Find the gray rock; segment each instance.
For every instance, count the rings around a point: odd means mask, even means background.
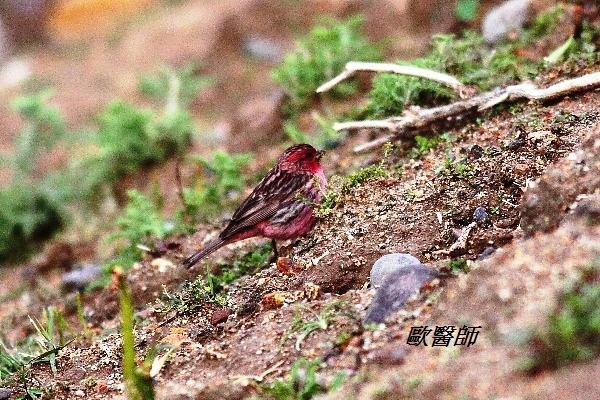
[[[252,37],[245,38],[243,44],[244,51],[250,56],[262,60],[269,62],[278,62],[282,59],[285,52],[284,48],[279,44],[267,38],[251,36]]]
[[[62,283],[63,288],[68,291],[83,290],[93,281],[99,277],[102,271],[101,265],[93,264],[83,264],[78,268],[63,274]]]
[[[367,311],[364,321],[365,324],[374,323],[380,323],[384,322],[387,316],[403,307],[406,302],[413,294],[417,293],[424,284],[441,275],[438,271],[424,266],[420,264],[409,265],[397,270],[386,276],[382,285],[377,291],[372,303]]]
[[[421,263],[418,259],[411,255],[406,253],[394,253],[392,254],[388,254],[381,257],[375,262],[371,270],[370,279],[371,286],[378,289],[382,284],[385,278],[391,273],[409,266],[416,265],[420,265]]]
[[[10,398],[11,394],[11,390],[6,388],[0,388],[0,400],[7,400]]]
[[[474,212],[473,215],[473,221],[477,223],[478,225],[483,226],[488,225],[490,221],[490,216],[487,211],[484,207],[477,207]]]
[[[494,254],[496,250],[496,248],[492,246],[487,246],[483,251],[478,257],[477,260],[484,260],[488,258]]]
[[[531,0],[509,0],[489,10],[484,19],[482,25],[482,34],[486,42],[492,44],[497,43],[502,40],[511,32],[516,31],[520,31],[530,17],[531,11]]]

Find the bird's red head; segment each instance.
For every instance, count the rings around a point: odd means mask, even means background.
[[[323,153],[322,151],[317,151],[313,146],[306,144],[298,144],[287,149],[280,157],[278,163],[282,169],[293,171],[307,171],[313,173],[315,173],[321,169],[320,160]]]

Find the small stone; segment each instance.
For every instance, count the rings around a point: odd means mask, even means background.
[[[396,270],[392,272],[385,277],[382,285],[377,291],[372,303],[367,311],[364,321],[365,324],[376,323],[383,323],[388,315],[402,308],[408,299],[417,292],[428,282],[440,276],[438,271],[424,266],[420,264],[412,264]]]
[[[492,246],[487,246],[479,256],[477,259],[478,260],[483,260],[488,258],[492,255],[493,255],[496,250],[496,248]]]
[[[393,272],[404,268],[411,265],[420,265],[421,263],[418,259],[409,254],[403,253],[394,253],[392,254],[388,254],[381,257],[375,262],[371,270],[370,277],[370,282],[372,287],[377,288],[381,286],[386,276]]]
[[[263,297],[261,301],[261,306],[262,304],[263,309],[268,310],[277,308],[281,307],[284,303],[289,293],[285,292],[278,291],[267,294]]]
[[[80,397],[85,397],[85,392],[82,390],[80,389],[74,392],[74,394],[75,396]]]
[[[482,34],[487,43],[496,43],[507,37],[511,32],[520,31],[529,18],[531,13],[531,0],[509,0],[491,9],[486,15],[482,23]]]
[[[7,400],[10,398],[11,394],[11,390],[6,388],[0,388],[0,400]]]
[[[168,271],[170,269],[175,267],[175,266],[170,260],[163,258],[157,258],[153,260],[152,260],[150,264],[154,267],[157,268],[160,273],[164,273]]]
[[[484,207],[477,207],[474,212],[473,215],[473,221],[477,223],[478,225],[483,226],[488,225],[490,221],[490,216],[487,211]]]
[[[245,52],[252,57],[262,60],[272,62],[279,62],[283,56],[285,52],[284,48],[279,44],[267,38],[252,36],[244,39],[243,46]]]
[[[214,326],[218,325],[220,323],[225,322],[230,314],[230,310],[228,309],[224,308],[222,309],[218,309],[213,312],[211,316],[210,323]]]
[[[480,146],[476,144],[474,145],[473,145],[469,151],[469,156],[474,159],[478,159],[482,157],[484,153],[484,149]]]
[[[276,266],[279,271],[285,275],[294,275],[296,274],[295,270],[296,266],[293,261],[290,257],[278,257],[277,261],[276,262]]]
[[[92,282],[100,276],[102,269],[98,264],[84,264],[78,268],[63,274],[62,279],[62,285],[64,290],[69,291],[83,290]]]

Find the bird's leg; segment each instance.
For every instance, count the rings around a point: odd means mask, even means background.
[[[277,247],[277,243],[275,239],[272,239],[271,243],[273,252],[272,258],[271,258],[270,262],[277,262],[278,256],[279,256]]]

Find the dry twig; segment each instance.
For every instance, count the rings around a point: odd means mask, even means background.
[[[412,136],[411,130],[421,129],[434,123],[474,111],[480,112],[503,102],[514,101],[521,99],[538,100],[548,100],[568,95],[577,92],[590,90],[600,87],[600,72],[594,72],[575,78],[565,80],[545,88],[539,88],[531,82],[527,82],[502,88],[498,88],[446,105],[425,109],[414,107],[404,111],[402,116],[378,120],[351,121],[336,123],[332,127],[336,130],[351,130],[368,128],[385,130],[392,132],[373,140],[355,147],[354,151],[358,153],[367,151],[404,136]],[[420,77],[444,83],[463,94],[465,87],[457,79],[445,74],[419,68],[389,64],[349,62],[346,66],[345,71],[330,81],[318,88],[316,92],[322,92],[330,89],[338,83],[351,76],[358,71],[390,72]]]
[[[460,95],[465,87],[459,80],[454,77],[447,74],[431,70],[413,66],[385,63],[361,62],[350,61],[346,65],[344,71],[329,81],[317,88],[316,92],[320,93],[328,91],[341,82],[351,77],[356,73],[365,71],[372,72],[385,72],[418,77],[435,81],[444,84],[458,92]]]

